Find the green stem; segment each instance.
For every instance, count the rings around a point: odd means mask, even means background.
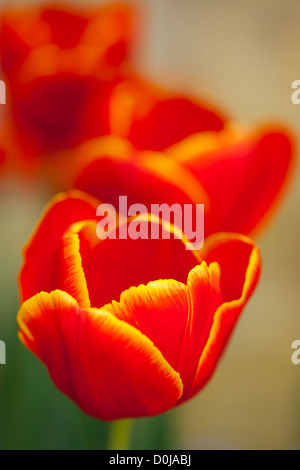
[[[110,429],[108,441],[108,450],[130,450],[131,442],[132,421],[129,419],[123,419],[121,420],[113,421],[110,426]]]

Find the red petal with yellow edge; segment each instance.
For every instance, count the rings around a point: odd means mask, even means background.
[[[215,312],[222,302],[218,288],[218,278],[215,284],[213,280],[212,266],[208,269],[205,262],[190,271],[187,285],[173,280],[162,280],[151,282],[145,286],[132,287],[128,290],[122,293],[120,301],[105,305],[103,309],[109,311],[118,318],[127,322],[138,329],[150,339],[174,369],[179,372],[185,390],[193,380],[202,351],[207,341]]]
[[[215,312],[222,303],[222,298],[220,290],[220,278],[221,274],[218,264],[213,263],[208,266],[204,261],[200,265],[196,266],[189,274],[187,284],[189,310],[185,336],[181,351],[179,368],[175,370],[179,370],[184,386],[184,396],[186,396],[197,371],[199,360],[207,342],[211,329]]]
[[[137,203],[145,204],[151,213],[151,205],[165,203],[171,205],[175,203],[184,204],[189,204],[201,201],[208,204],[209,199],[198,180],[179,163],[161,153],[151,152],[136,152],[127,142],[112,136],[95,139],[85,143],[73,152],[72,160],[76,162],[75,169],[68,184],[78,189],[93,195],[102,201],[112,204],[118,209],[119,196],[127,196],[128,206]],[[155,192],[152,191],[155,186]]]
[[[150,239],[120,239],[120,232],[127,233],[128,228],[131,221],[127,220],[119,226],[117,230],[111,230],[111,236],[115,235],[117,239],[109,238],[101,241],[96,238],[96,226],[93,233],[83,228],[79,233],[80,245],[86,247],[88,243],[87,238],[94,241],[89,249],[80,250],[83,269],[92,306],[99,308],[114,300],[119,301],[121,293],[132,286],[138,286],[157,279],[172,279],[185,283],[189,272],[198,262],[194,252],[186,249],[184,243],[173,234],[172,230],[163,229],[160,222],[153,222],[141,221],[139,226],[142,232],[147,228]],[[150,238],[152,227],[160,228],[160,239],[154,239]],[[162,239],[166,235],[170,239]]]
[[[166,203],[170,205],[174,203],[187,204],[192,202],[188,195],[173,183],[156,175],[138,163],[119,160],[104,155],[103,157],[96,159],[83,169],[76,179],[74,187],[82,191],[89,193],[103,201],[112,204],[117,208],[119,203],[119,196],[128,196],[128,206],[137,203],[145,204],[149,211],[152,204]],[[154,186],[156,188],[154,193],[153,191]]]
[[[113,301],[111,304],[104,305],[103,309],[112,313],[115,317],[128,323],[138,329],[153,342],[156,347],[160,350],[165,358],[174,369],[179,371],[178,366],[180,361],[181,345],[183,341],[185,333],[189,308],[188,301],[187,287],[182,283],[172,280],[158,280],[136,287],[132,287],[121,294],[120,302]]]
[[[82,266],[82,260],[80,252],[81,242],[78,232],[84,227],[85,230],[90,224],[87,222],[79,222],[72,225],[63,235],[56,254],[56,261],[55,270],[53,273],[53,284],[55,288],[66,292],[73,297],[81,308],[87,308],[91,307],[85,275]]]
[[[254,259],[256,268],[255,274],[258,275],[260,266],[260,257],[258,249],[252,240],[245,236],[238,234],[224,233],[221,233],[210,236],[205,240],[203,248],[200,253],[203,259],[208,263],[217,262],[221,270],[221,292],[223,301],[228,302],[239,299],[242,295],[244,287],[247,271],[250,266],[251,256]]]
[[[81,309],[72,297],[62,291],[55,291],[51,293],[40,293],[23,304],[18,315],[20,330],[20,337],[23,343],[45,363],[53,380],[58,388],[76,402],[86,413],[101,419],[110,420],[125,417],[132,417],[153,415],[164,412],[173,406],[182,395],[182,384],[178,373],[174,371],[151,341],[134,327],[118,319],[104,310],[90,309]]]
[[[249,299],[257,284],[260,274],[261,262],[259,250],[249,238],[239,235],[225,233],[214,235],[208,239],[201,254],[208,263],[216,262],[220,266],[221,280],[221,293],[223,302],[216,311],[214,317],[208,340],[205,346],[198,364],[198,369],[191,385],[190,389],[184,391],[184,395],[181,400],[181,402],[197,393],[206,383],[210,378],[227,343],[243,308]]]
[[[96,214],[96,209],[99,203],[92,197],[78,191],[71,191],[56,196],[45,210],[41,221],[30,239],[23,250],[24,262],[20,275],[19,281],[22,301],[26,300],[41,291],[50,291],[56,288],[54,275],[56,267],[57,255],[62,236],[72,223],[88,219],[94,219]]]
[[[224,231],[248,234],[256,231],[264,220],[272,212],[287,181],[287,176],[291,171],[294,154],[292,137],[279,129],[273,128],[258,131],[236,142],[230,140],[225,143],[221,140],[222,136],[215,136],[216,146],[215,150],[206,151],[205,146],[201,152],[201,140],[197,156],[197,145],[193,148],[186,142],[192,154],[185,156],[184,144],[171,150],[170,156],[178,159],[201,183],[209,197],[210,203],[210,209],[205,215],[205,231],[207,236],[213,233]]]

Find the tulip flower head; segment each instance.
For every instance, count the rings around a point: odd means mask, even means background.
[[[173,239],[135,240],[115,237],[99,240],[96,234],[96,211],[99,201],[79,191],[72,191],[58,196],[51,202],[24,251],[24,262],[20,275],[20,285],[22,305],[18,314],[19,336],[24,345],[45,364],[56,386],[88,414],[99,419],[112,420],[120,418],[156,415],[182,403],[197,394],[212,376],[242,310],[256,287],[260,271],[260,254],[254,243],[245,236],[225,233],[214,235],[206,240],[203,250],[196,252],[185,250],[185,240],[176,238],[176,227],[165,228],[162,221],[145,219],[144,224],[154,223],[162,225],[162,230],[170,230],[174,235]],[[128,219],[120,223],[128,224]]]
[[[7,8],[2,12],[0,20],[0,53],[1,65],[8,91],[9,129],[15,152],[20,153],[20,157],[30,162],[60,150],[75,146],[89,138],[109,133],[108,111],[111,89],[127,72],[133,32],[133,9],[125,4],[115,4],[94,8],[90,7],[76,8],[66,5],[54,6],[50,4],[25,9]]]
[[[210,133],[206,132],[190,136],[162,151],[136,150],[128,139],[123,140],[115,136],[103,137],[86,142],[72,152],[73,167],[68,173],[68,180],[62,175],[66,182],[66,187],[75,187],[100,199],[106,203],[116,205],[119,196],[127,195],[130,204],[139,203],[145,204],[150,212],[151,203],[181,204],[204,204],[205,214],[205,236],[222,231],[240,233],[251,236],[255,235],[263,229],[281,202],[291,177],[294,166],[294,141],[289,132],[277,126],[270,126],[242,134],[227,130]]]

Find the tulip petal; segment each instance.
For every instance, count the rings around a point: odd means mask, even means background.
[[[208,340],[203,350],[193,382],[189,390],[186,390],[182,401],[196,394],[206,383],[213,373],[220,357],[228,341],[241,312],[255,288],[259,278],[261,263],[259,251],[252,241],[246,237],[232,234],[217,234],[209,239],[203,250],[203,257],[208,263],[217,262],[220,267],[221,279],[221,293],[224,302],[217,309],[214,316]]]
[[[209,204],[209,199],[199,181],[183,166],[161,153],[151,152],[136,152],[128,142],[111,136],[109,138],[105,136],[85,143],[73,152],[73,160],[77,161],[76,169],[70,183],[73,187],[91,194],[104,202],[112,204],[117,208],[119,201],[119,196],[127,196],[129,205],[137,203],[145,204],[150,212],[152,204],[165,203],[171,205],[175,203],[184,204],[191,204],[200,201],[204,204]],[[152,193],[155,186],[156,192]]]
[[[76,222],[95,218],[96,210],[99,202],[92,197],[78,191],[72,191],[56,196],[45,210],[41,221],[30,239],[23,250],[24,263],[20,275],[20,288],[22,301],[26,300],[41,291],[51,291],[58,287],[53,284],[53,274],[55,271],[56,256],[59,246],[61,238],[70,225]]]
[[[220,283],[221,270],[218,264],[214,262],[207,266],[205,261],[193,269],[189,274],[187,283],[188,301],[189,308],[185,336],[181,351],[181,360],[178,369],[184,384],[184,396],[188,395],[189,389],[197,371],[199,360],[208,340],[214,319],[214,315],[217,309],[222,303]]]
[[[177,97],[164,100],[158,102],[144,119],[133,121],[129,134],[129,138],[135,147],[139,149],[146,150],[162,151],[172,145],[193,134],[208,131],[218,131],[222,130],[224,125],[222,119],[212,111],[185,98]]]
[[[13,80],[15,74],[22,63],[28,56],[30,49],[28,45],[22,39],[18,33],[8,24],[4,20],[0,32],[0,45],[1,65],[3,72]]]
[[[124,321],[138,329],[153,342],[174,369],[178,370],[179,357],[181,350],[181,345],[184,338],[187,320],[188,306],[188,298],[186,285],[173,280],[158,280],[136,287],[132,287],[121,294],[120,302],[113,301],[111,304],[104,305],[103,309],[110,312],[117,318]]]
[[[3,69],[10,82],[17,83],[21,76],[20,72],[30,52],[41,46],[54,46],[62,59],[68,56],[64,53],[71,51],[73,57],[81,57],[81,49],[85,48],[87,55],[91,54],[93,59],[90,65],[93,73],[98,70],[108,66],[118,67],[126,60],[131,43],[133,30],[134,10],[131,6],[124,4],[114,4],[95,8],[75,8],[66,5],[62,8],[56,5],[20,9],[16,8],[5,8],[2,14],[0,32],[0,50]],[[61,71],[65,65],[64,60],[59,60],[56,72]]]
[[[52,37],[51,36],[51,41],[56,44],[62,49],[67,48],[75,47],[80,40],[88,23],[88,19],[81,16],[75,12],[56,9],[51,9],[47,8],[41,12],[41,20],[48,24],[50,28]]]
[[[188,97],[170,93],[140,79],[135,79],[122,82],[114,91],[112,102],[111,120],[112,130],[116,134],[129,139],[135,147],[140,150],[162,151],[193,134],[210,131],[219,132],[224,128],[225,119],[208,104],[197,101],[193,101]]]
[[[48,154],[78,145],[83,141],[109,132],[109,97],[114,83],[100,80],[94,77],[75,73],[57,73],[53,75],[44,75],[24,84],[20,84],[12,96],[12,111],[20,141],[33,152],[40,152]]]
[[[62,291],[55,291],[51,293],[40,293],[23,304],[18,315],[20,330],[20,337],[24,344],[46,364],[50,374],[57,387],[76,402],[86,413],[101,419],[110,420],[119,418],[152,415],[163,412],[172,407],[182,394],[182,384],[179,374],[172,369],[161,353],[150,340],[134,327],[103,310],[91,309],[81,309],[72,297]]]
[[[222,298],[224,302],[229,302],[240,299],[242,297],[246,279],[249,271],[253,276],[252,288],[254,288],[254,281],[257,282],[260,271],[261,264],[259,251],[253,240],[245,236],[239,234],[225,233],[220,233],[211,236],[206,239],[201,254],[202,257],[208,264],[217,262],[220,267],[221,273],[221,278],[220,282]],[[252,291],[247,295],[250,296]]]
[[[163,228],[161,221],[149,222],[145,220],[140,220],[138,230],[149,237],[135,239],[128,237],[128,232],[133,221],[129,219],[120,223],[115,231],[113,227],[109,233],[110,238],[93,243],[91,249],[81,253],[83,267],[92,306],[99,308],[113,300],[118,301],[122,292],[133,286],[146,285],[152,280],[163,279],[172,279],[185,283],[189,272],[197,262],[197,253],[186,249],[184,241],[175,236],[172,226]],[[150,238],[153,227],[160,230],[160,238]],[[81,233],[81,239],[84,245],[85,234]],[[90,233],[86,236],[91,237]],[[123,234],[126,238],[122,239]],[[93,238],[96,239],[96,233]]]
[[[127,322],[138,329],[149,338],[160,351],[173,368],[180,373],[184,388],[184,396],[195,375],[202,351],[207,343],[215,312],[222,302],[219,285],[220,272],[215,262],[208,268],[205,261],[189,273],[187,285],[173,280],[160,280],[136,287],[132,287],[121,294],[120,302],[114,301],[110,304],[105,305],[103,309],[109,311],[118,318]]]
[[[81,308],[87,308],[91,307],[86,281],[82,265],[82,259],[80,253],[80,246],[81,242],[78,232],[83,229],[86,229],[88,223],[84,222],[78,222],[69,228],[62,237],[58,253],[56,270],[54,275],[56,288],[66,292],[72,296],[78,303]]]
[[[284,130],[275,127],[260,130],[243,138],[235,137],[226,138],[226,134],[205,135],[194,141],[194,145],[188,140],[168,150],[170,157],[175,158],[199,179],[210,199],[210,209],[205,215],[206,235],[222,231],[234,232],[246,234],[256,232],[264,221],[274,210],[286,184],[292,167],[294,152],[292,137]],[[206,147],[209,140],[211,149]]]
[[[131,49],[134,30],[134,25],[136,12],[134,6],[124,3],[110,4],[105,6],[99,10],[99,14],[92,17],[83,37],[83,44],[86,44],[89,49],[94,48],[98,53],[103,51],[106,64],[115,67],[122,65],[128,57]]]

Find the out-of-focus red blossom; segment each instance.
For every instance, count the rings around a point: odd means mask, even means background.
[[[119,195],[127,195],[129,205],[138,202],[146,205],[149,211],[152,203],[205,204],[205,236],[221,231],[239,232],[247,235],[257,233],[268,221],[282,198],[293,168],[294,152],[292,139],[286,131],[276,126],[272,126],[245,133],[235,132],[227,128],[221,131],[197,133],[186,138],[163,151],[136,150],[128,140],[122,140],[113,136],[96,139],[85,143],[72,153],[72,169],[67,162],[66,170],[60,174],[64,181],[61,186],[72,187],[85,191],[106,202],[117,205]],[[58,162],[69,161],[69,154],[65,157],[58,156]]]
[[[59,73],[51,76],[43,76],[36,79],[19,87],[17,91],[11,95],[12,101],[12,108],[13,129],[15,130],[18,141],[21,145],[21,158],[25,157],[30,158],[47,156],[52,157],[54,153],[77,145],[88,139],[106,134],[110,131],[108,115],[110,96],[113,85],[111,81],[102,80],[96,77],[71,73]]]
[[[292,173],[295,154],[295,138],[288,129],[276,124],[271,124],[249,131],[239,129],[215,108],[206,103],[160,89],[142,80],[133,79],[124,81],[115,87],[111,107],[111,128],[115,134],[129,140],[136,149],[143,151],[159,151],[182,166],[185,174],[189,173],[197,181],[201,184],[201,191],[207,194],[206,199],[193,202],[206,202],[206,234],[222,231],[230,231],[251,234],[260,228],[277,206]],[[85,183],[80,189],[89,190],[85,171]],[[98,198],[102,193],[92,191]],[[156,165],[160,167],[159,158]]]
[[[110,129],[108,115],[109,99],[113,85],[128,73],[128,65],[129,52],[133,36],[133,9],[127,5],[121,3],[96,8],[74,8],[68,5],[53,6],[47,5],[22,10],[8,9],[2,13],[0,33],[0,53],[2,70],[6,78],[8,98],[7,105],[10,110],[12,141],[17,139],[22,146],[14,150],[21,152],[21,157],[41,156],[77,145],[86,139],[108,133]]]
[[[231,121],[217,109],[207,102],[160,88],[136,76],[128,65],[128,52],[133,34],[133,11],[127,5],[116,5],[92,10],[74,10],[69,7],[41,7],[23,11],[9,11],[4,14],[0,34],[0,53],[10,92],[7,108],[12,110],[5,132],[8,141],[9,155],[27,156],[26,167],[44,172],[62,190],[76,187],[114,205],[119,194],[128,195],[131,202],[150,203],[205,203],[205,236],[220,231],[231,231],[246,234],[255,234],[270,217],[278,203],[291,173],[294,154],[293,138],[287,130],[273,125],[246,132],[234,129]],[[124,139],[125,143],[110,143],[118,138]],[[101,142],[110,142],[105,149]]]
[[[119,2],[110,5],[98,7],[73,7],[69,4],[45,4],[31,8],[27,7],[23,9],[15,8],[4,9],[1,14],[1,44],[0,48],[2,68],[10,84],[18,86],[20,82],[31,80],[47,74],[51,75],[61,71],[76,71],[80,69],[81,74],[99,73],[103,74],[116,73],[116,68],[128,60],[129,53],[133,36],[133,8],[127,4]]]
[[[185,250],[185,242],[173,236],[176,228],[163,226],[159,218],[150,223],[161,225],[161,229],[172,235],[171,239],[108,239],[101,241],[97,238],[95,212],[99,201],[83,193],[74,191],[57,196],[47,209],[24,252],[24,264],[20,274],[21,306],[18,316],[20,338],[26,347],[45,363],[56,386],[79,405],[88,414],[104,420],[152,415],[163,412],[195,395],[211,377],[241,312],[257,284],[260,271],[260,257],[258,249],[251,240],[241,235],[223,233],[208,238],[201,253]],[[116,230],[127,228],[132,221],[126,220]]]
[[[225,117],[214,108],[206,103],[164,90],[135,77],[130,80],[125,80],[115,86],[110,98],[110,127],[111,135],[86,142],[72,151],[58,154],[49,163],[46,170],[57,182],[60,177],[60,188],[66,189],[73,187],[85,191],[106,202],[117,205],[119,195],[127,195],[129,205],[138,202],[146,205],[149,212],[151,203],[166,203],[170,204],[201,203],[205,204],[205,236],[221,231],[239,232],[248,235],[257,233],[269,219],[280,201],[292,173],[295,151],[293,137],[289,131],[275,124],[248,131],[238,129]],[[57,173],[57,166],[65,170]]]
[[[218,109],[208,102],[183,94],[176,93],[159,87],[140,78],[134,77],[128,80],[124,80],[115,86],[111,100],[110,120],[112,133],[129,140],[135,148],[140,150],[163,151],[169,147],[195,134],[210,132],[221,132],[226,126],[228,120]]]
[[[178,162],[200,182],[209,196],[210,205],[206,214],[206,223],[210,233],[221,230],[253,235],[262,229],[270,219],[280,203],[290,181],[294,167],[295,148],[294,139],[288,130],[276,125],[270,125],[253,131],[232,137],[225,132],[208,136],[201,136],[193,138],[169,149],[168,154]]]

